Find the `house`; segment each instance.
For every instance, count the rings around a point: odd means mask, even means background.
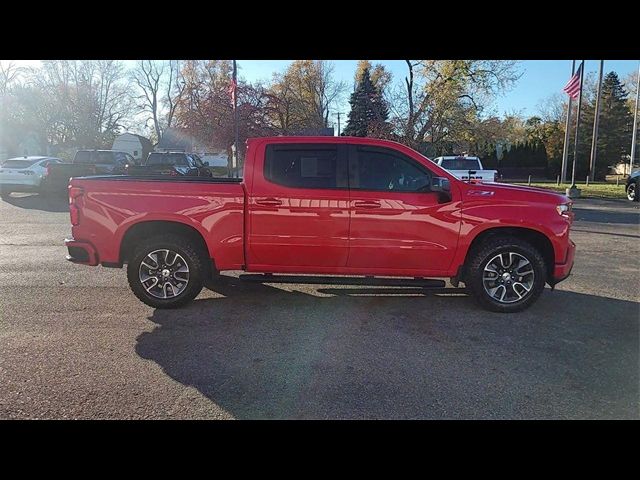
[[[145,159],[152,150],[153,152],[153,146],[150,140],[142,136],[130,133],[124,133],[116,137],[113,143],[112,150],[127,152],[132,155],[134,159],[141,160]]]

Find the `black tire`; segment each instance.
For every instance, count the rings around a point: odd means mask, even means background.
[[[465,284],[479,304],[487,310],[503,313],[511,313],[525,310],[535,302],[544,289],[547,273],[547,266],[541,253],[529,243],[516,237],[506,236],[504,237],[490,237],[470,253],[465,268]],[[527,293],[522,294],[522,298],[508,303],[504,303],[491,296],[485,288],[484,279],[484,272],[490,261],[500,254],[506,254],[505,258],[510,258],[509,252],[516,254],[514,258],[524,257],[532,265],[533,273],[530,289]],[[524,290],[519,286],[520,292],[516,291],[514,285],[509,287],[512,293],[519,296]],[[502,283],[506,283],[501,275],[495,274]],[[507,277],[511,284],[510,273]],[[505,287],[505,293],[509,290]]]
[[[206,269],[207,255],[198,249],[188,237],[172,234],[168,234],[160,236],[153,237],[140,244],[135,250],[127,266],[127,276],[130,287],[134,294],[144,303],[155,308],[177,308],[190,302],[199,294],[203,287],[203,282]],[[141,280],[140,273],[141,264],[148,254],[157,250],[165,250],[165,249],[178,254],[184,259],[188,267],[188,276],[187,284],[183,291],[171,298],[159,298],[153,295],[146,290]]]
[[[640,201],[640,181],[636,180],[636,181],[630,183],[627,187],[627,192],[626,190],[628,200],[638,202]]]

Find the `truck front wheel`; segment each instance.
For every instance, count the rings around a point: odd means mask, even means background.
[[[546,280],[546,266],[544,258],[538,250],[527,242],[515,237],[493,237],[482,243],[478,248],[471,252],[466,270],[465,283],[481,306],[492,311],[506,313],[521,311],[533,304],[543,291]]]
[[[192,244],[188,238],[178,235],[168,234],[148,239],[140,244],[135,250],[127,266],[127,276],[130,287],[134,294],[144,303],[155,308],[174,308],[179,307],[193,300],[202,290],[204,260],[201,253]]]

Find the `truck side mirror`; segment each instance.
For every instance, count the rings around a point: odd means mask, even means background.
[[[450,194],[451,190],[450,182],[447,178],[443,177],[433,177],[431,184],[431,191],[436,192]]]

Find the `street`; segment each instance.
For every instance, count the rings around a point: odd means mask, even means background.
[[[75,265],[66,261],[63,240],[71,232],[66,202],[25,194],[16,194],[0,203],[0,418],[245,419],[639,419],[640,207],[632,202],[580,199],[575,204],[576,219],[571,236],[578,248],[573,274],[553,291],[548,287],[533,308],[519,314],[503,315],[483,311],[460,287],[428,291],[414,288],[243,283],[234,275],[204,291],[190,306],[176,310],[155,310],[138,301],[128,288],[125,270]]]

